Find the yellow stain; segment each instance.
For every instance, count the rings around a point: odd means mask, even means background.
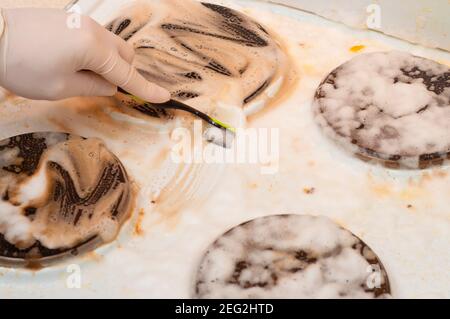
[[[394,191],[391,185],[387,184],[389,183],[377,182],[375,181],[373,176],[369,172],[368,176],[368,180],[370,188],[370,190],[378,196],[380,197],[384,197],[393,195]]]
[[[418,199],[418,198],[423,196],[426,192],[422,189],[419,187],[409,187],[404,189],[399,192],[399,197],[401,200],[408,201]]]
[[[365,45],[354,45],[356,46],[352,46],[349,50],[354,53],[356,53],[364,49],[365,47]]]
[[[315,74],[316,70],[316,68],[312,65],[308,64],[304,64],[303,66],[302,64],[302,69],[303,73],[310,75],[311,75]]]
[[[389,196],[392,194],[392,190],[390,186],[389,185],[377,184],[372,186],[372,191],[379,196],[383,197],[385,196]]]
[[[258,184],[256,183],[250,183],[249,186],[250,189],[257,189],[258,188]]]
[[[144,234],[144,231],[142,226],[143,220],[145,216],[145,214],[144,209],[140,209],[137,220],[135,225],[134,232],[135,235],[140,236]]]

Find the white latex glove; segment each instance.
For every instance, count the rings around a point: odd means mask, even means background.
[[[70,28],[69,15],[63,11],[54,9],[33,9],[18,9],[2,10],[5,23],[4,33],[0,40],[0,85],[20,96],[32,99],[54,100],[77,96],[111,96],[115,94],[118,86],[144,100],[156,103],[166,102],[170,97],[170,92],[144,79],[131,64],[134,57],[134,49],[126,42],[117,36],[109,32],[89,17],[82,16],[80,28]]]

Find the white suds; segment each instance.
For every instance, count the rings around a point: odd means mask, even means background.
[[[281,215],[260,218],[234,228],[216,241],[208,251],[202,262],[197,279],[197,296],[203,298],[371,298],[381,295],[368,287],[368,282],[373,274],[371,269],[378,269],[379,289],[386,283],[386,276],[378,259],[372,258],[368,261],[367,256],[374,257],[374,253],[361,255],[361,251],[371,250],[356,237],[348,231],[338,226],[327,218],[297,215]]]
[[[387,53],[371,53],[358,56],[336,69],[319,89],[315,109],[318,121],[324,129],[348,148],[355,151],[355,144],[359,147],[376,152],[382,157],[388,158],[395,155],[407,157],[418,157],[425,154],[450,152],[450,91],[449,68],[433,61],[394,51]]]

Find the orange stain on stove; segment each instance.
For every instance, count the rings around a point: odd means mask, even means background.
[[[313,187],[306,187],[308,188],[303,188],[303,192],[307,195],[311,195],[315,193],[316,189]]]
[[[7,101],[11,102],[16,99],[21,97],[19,97],[13,93],[7,90],[3,90],[0,94],[4,93],[3,94],[2,101],[0,102],[4,102]]]
[[[386,184],[375,184],[377,185],[373,185],[372,188],[373,192],[380,196],[381,197],[386,197],[392,195],[392,190],[390,186]]]
[[[48,117],[48,121],[55,126],[58,131],[65,132],[71,132],[73,131],[70,126],[62,120],[52,117]]]
[[[356,53],[361,51],[365,49],[366,46],[364,45],[354,45],[356,46],[352,46],[349,50],[351,52]]]
[[[317,68],[313,65],[309,64],[304,64],[301,66],[301,70],[303,74],[310,75],[314,75],[318,73],[318,72]]]
[[[384,181],[375,181],[373,176],[369,174],[368,179],[369,189],[379,197],[390,197],[402,201],[409,201],[421,198],[428,195],[428,192],[419,184],[410,179],[407,184],[403,185],[397,185]]]
[[[250,183],[249,185],[249,189],[256,189],[260,186],[256,183]]]
[[[85,254],[84,258],[90,261],[96,262],[98,263],[102,261],[103,257],[103,256],[94,251],[90,251]]]
[[[421,176],[419,180],[419,183],[417,184],[421,185],[426,184],[428,182],[432,181],[433,179],[432,175],[428,172],[424,172]]]
[[[426,195],[426,193],[422,188],[418,187],[413,187],[409,186],[401,190],[398,195],[401,200],[405,200],[406,201],[417,199],[421,197]]]
[[[142,225],[145,215],[145,213],[144,209],[141,208],[139,211],[134,229],[134,234],[138,236],[140,236],[144,235],[145,232],[144,231]]]
[[[392,186],[385,182],[376,182],[370,174],[369,175],[368,177],[369,181],[370,190],[380,197],[385,197],[390,196],[394,193],[393,192]]]
[[[292,150],[298,153],[302,151],[302,145],[300,137],[295,137],[292,141],[291,146]]]
[[[436,169],[432,171],[433,175],[437,177],[444,178],[448,176],[448,172],[446,170],[440,169]]]
[[[448,177],[448,172],[442,169],[433,169],[435,170],[423,172],[417,179],[413,179],[411,178],[407,184],[411,187],[424,187],[429,183],[440,179],[444,179]]]

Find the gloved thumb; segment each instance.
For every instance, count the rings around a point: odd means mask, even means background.
[[[65,83],[61,89],[54,93],[52,99],[60,99],[64,98],[68,96],[114,96],[117,92],[117,87],[106,80],[102,77],[90,71],[80,71],[70,75],[65,79]]]

